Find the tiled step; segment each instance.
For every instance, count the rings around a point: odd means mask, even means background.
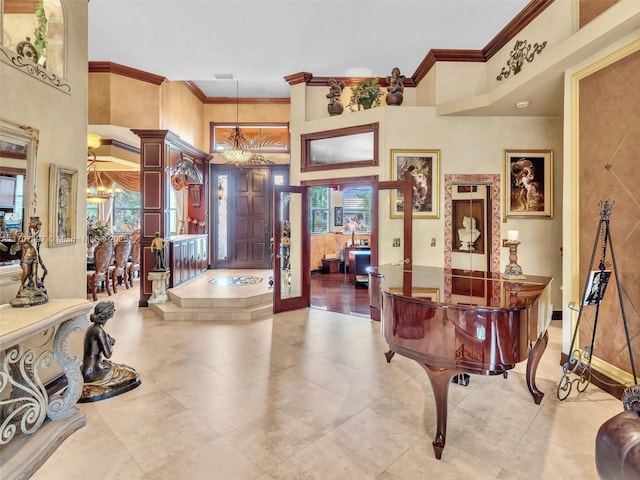
[[[261,319],[272,315],[273,309],[272,302],[264,303],[248,306],[226,307],[184,307],[170,301],[160,304],[149,304],[149,308],[164,320],[171,321],[247,321]]]
[[[270,291],[245,297],[233,297],[235,298],[217,296],[213,297],[195,297],[189,295],[189,291],[184,289],[180,290],[169,289],[167,293],[170,300],[177,305],[184,308],[228,308],[232,309],[239,308],[246,308],[266,304],[272,304],[273,292]]]

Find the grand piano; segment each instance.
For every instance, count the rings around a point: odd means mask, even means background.
[[[536,404],[540,403],[544,395],[535,385],[535,374],[548,340],[547,329],[551,319],[550,287],[552,279],[548,277],[530,276],[520,279],[506,280],[497,273],[415,266],[409,272],[401,264],[369,268],[370,303],[372,308],[381,310],[380,316],[382,333],[391,350],[386,354],[388,362],[395,353],[414,360],[422,366],[428,375],[435,397],[437,421],[436,435],[433,441],[435,457],[441,459],[446,437],[448,387],[452,378],[461,374],[504,375],[518,363],[527,360],[526,377],[528,388]]]

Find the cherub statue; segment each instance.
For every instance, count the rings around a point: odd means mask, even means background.
[[[397,66],[392,69],[391,75],[387,76],[387,80],[388,88],[387,86],[388,93],[393,94],[402,94],[404,90],[404,84],[405,76],[400,73],[400,70]]]
[[[329,105],[333,105],[340,100],[341,95],[342,91],[345,87],[345,81],[338,81],[334,78],[329,79],[329,92],[326,96],[329,100]]]

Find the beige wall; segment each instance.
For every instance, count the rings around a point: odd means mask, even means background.
[[[506,238],[506,230],[520,230],[519,263],[528,274],[551,276],[559,280],[562,275],[562,204],[559,200],[562,186],[562,119],[553,117],[437,117],[434,107],[412,107],[403,105],[399,107],[381,107],[346,115],[292,125],[292,153],[291,184],[298,184],[304,180],[313,180],[350,177],[377,176],[381,180],[389,180],[391,176],[390,151],[394,149],[440,149],[441,160],[440,181],[440,219],[417,220],[413,222],[413,236],[414,264],[444,266],[444,192],[442,186],[444,174],[503,174],[504,168],[505,149],[538,149],[553,150],[555,155],[554,171],[555,209],[554,218],[528,219],[509,219],[502,224],[501,238]],[[301,173],[299,165],[300,153],[300,134],[375,122],[380,124],[379,166]],[[402,220],[390,218],[388,197],[381,196],[379,226],[381,234],[380,263],[399,261],[403,255],[400,249],[393,247],[388,239],[402,236]],[[561,281],[555,281],[553,287],[553,303],[559,310],[561,303]],[[508,264],[508,249],[501,249],[501,265]],[[436,247],[431,246],[431,238],[436,238]],[[308,90],[321,87],[307,87]],[[292,108],[299,108],[293,102]]]
[[[169,130],[178,135],[185,141],[202,150],[208,151],[207,144],[201,128],[203,121],[203,104],[183,82],[166,82],[161,87],[162,94],[160,121],[160,128]]]
[[[51,164],[76,169],[83,174],[86,170],[87,93],[87,3],[80,0],[68,0],[63,2],[67,43],[67,68],[65,77],[71,86],[70,94],[58,90],[50,85],[4,63],[0,63],[0,85],[2,104],[0,111],[2,118],[20,124],[27,125],[39,130],[36,214],[43,220],[42,233],[47,234],[49,225],[49,169]],[[49,272],[45,284],[51,298],[86,298],[86,245],[82,243],[50,249],[45,241],[41,248],[42,258]],[[80,174],[78,178],[77,213],[77,230],[81,236],[85,227],[85,201],[86,175]],[[2,287],[2,304],[17,294],[18,283]]]

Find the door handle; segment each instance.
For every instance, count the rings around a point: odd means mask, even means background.
[[[404,264],[410,264],[411,262],[412,261],[408,258],[405,258],[403,261]]]

